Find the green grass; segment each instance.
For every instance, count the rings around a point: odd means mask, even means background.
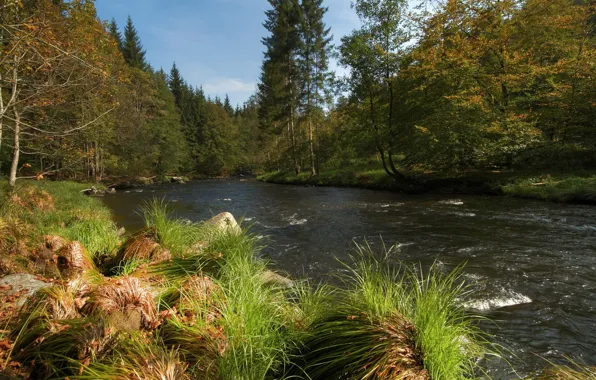
[[[368,166],[364,166],[359,168],[328,170],[324,171],[315,176],[311,176],[310,173],[303,173],[296,175],[293,171],[265,173],[257,178],[261,181],[282,184],[321,186],[357,187],[384,190],[399,189],[400,187],[392,178],[387,175],[383,169],[375,168]]]
[[[332,378],[343,372],[350,379],[386,379],[404,376],[423,376],[426,372],[431,379],[444,380],[473,379],[477,369],[476,360],[491,350],[485,339],[476,326],[476,317],[466,314],[458,300],[466,291],[459,278],[460,269],[444,275],[435,266],[427,273],[404,267],[390,261],[392,250],[387,250],[380,259],[375,256],[367,245],[359,248],[353,264],[347,265],[346,286],[331,313],[313,323],[311,333],[305,341],[297,361],[302,367],[292,369],[291,374],[299,377],[301,370],[311,378]]]
[[[184,223],[183,221],[176,219],[169,209],[167,201],[154,199],[145,203],[142,207],[142,213],[147,227],[156,229],[157,235],[157,242],[163,247],[171,251],[173,257],[180,257],[185,255],[191,248],[193,244],[200,240],[202,234],[198,224],[194,223]]]
[[[43,235],[56,235],[81,242],[94,257],[100,254],[112,254],[119,242],[118,231],[113,221],[110,210],[102,205],[100,200],[86,196],[81,193],[88,185],[69,182],[21,181],[14,190],[10,191],[6,182],[0,183],[0,219],[18,221],[24,226],[20,230],[26,230],[30,235],[26,242],[31,248],[40,243]]]
[[[299,282],[290,288],[266,281],[269,263],[260,258],[258,240],[246,231],[240,234],[220,231],[205,223],[185,223],[176,219],[163,201],[152,201],[143,208],[147,226],[158,244],[172,251],[172,259],[156,263],[131,258],[119,264],[113,272],[90,271],[77,282],[77,288],[61,283],[41,293],[40,298],[22,311],[10,336],[15,343],[12,357],[40,378],[122,379],[129,378],[203,378],[252,380],[286,378],[394,379],[407,374],[442,380],[473,379],[476,360],[488,351],[484,336],[477,330],[474,317],[465,313],[458,300],[467,293],[459,278],[460,270],[443,274],[436,266],[425,272],[394,261],[393,248],[382,252],[380,259],[366,246],[357,248],[353,263],[346,264],[347,272],[343,287]],[[111,320],[112,312],[139,309],[159,318],[159,323],[141,324],[142,331],[130,331]],[[64,202],[90,211],[99,205],[92,200],[73,198],[68,202],[59,193],[55,192],[55,203]],[[44,218],[62,220],[60,216],[34,216],[22,209],[18,214],[28,226]],[[106,293],[109,286],[119,310],[98,295]],[[58,213],[57,209],[38,212]]]
[[[592,204],[596,204],[596,175],[592,172],[558,172],[554,173],[530,171],[474,171],[458,173],[409,173],[409,180],[396,182],[386,174],[384,170],[367,166],[358,166],[353,168],[345,169],[326,170],[313,177],[308,173],[302,173],[298,175],[291,171],[266,173],[258,177],[259,181],[283,184],[318,186],[356,187],[380,190],[388,190],[412,193],[422,193],[434,191],[467,194],[477,194],[506,195],[514,197],[537,199],[558,202]]]
[[[596,204],[596,175],[586,173],[581,175],[575,174],[560,174],[537,176],[526,176],[515,179],[512,183],[501,186],[504,194],[517,197],[538,199],[550,201],[576,203]]]

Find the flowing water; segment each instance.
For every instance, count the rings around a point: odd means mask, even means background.
[[[145,200],[164,197],[171,202],[179,217],[199,222],[223,211],[232,212],[237,218],[244,217],[244,223],[268,245],[264,252],[281,269],[296,277],[325,279],[343,269],[337,258],[346,260],[357,242],[369,241],[373,248],[382,249],[381,245],[399,244],[400,259],[427,267],[436,261],[447,271],[465,262],[464,276],[476,291],[466,302],[466,307],[488,318],[481,326],[504,346],[504,354],[520,375],[528,375],[546,366],[546,360],[558,361],[565,355],[590,365],[596,364],[596,207],[558,204],[501,197],[423,195],[419,196],[355,189],[299,187],[260,183],[252,180],[210,180],[181,185],[163,185],[128,191],[104,198],[105,203],[113,209],[117,223],[131,230],[142,227],[139,208]],[[494,360],[486,364],[490,376],[497,379],[516,378],[515,371],[501,360]]]

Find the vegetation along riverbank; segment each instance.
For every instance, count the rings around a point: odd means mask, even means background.
[[[481,377],[482,358],[494,353],[488,338],[477,327],[478,318],[465,311],[460,303],[470,290],[460,280],[461,267],[448,274],[435,267],[424,274],[412,266],[396,264],[391,252],[372,252],[366,245],[356,248],[339,287],[288,280],[271,271],[271,264],[259,258],[258,240],[240,228],[228,213],[204,223],[179,222],[161,201],[150,202],[142,209],[146,227],[134,233],[124,233],[110,220],[110,212],[96,199],[80,193],[86,186],[73,183],[22,182],[13,192],[2,182],[0,225],[1,272],[1,373],[14,378],[172,379],[197,378],[230,379],[304,378],[323,379],[344,374],[353,379],[460,379]],[[583,377],[561,377],[563,373],[573,373],[574,369],[565,367],[545,371],[543,379],[574,379]]]
[[[292,171],[278,172],[271,172],[258,176],[259,181],[281,184],[320,186],[355,187],[379,190],[386,190],[417,194],[431,192],[455,194],[477,194],[500,195],[557,202],[587,204],[596,204],[596,176],[588,172],[541,174],[532,174],[500,171],[460,173],[456,175],[416,174],[397,181],[390,177],[381,169],[371,169],[370,167],[359,170],[348,169],[323,171],[314,176],[309,173],[296,174]]]

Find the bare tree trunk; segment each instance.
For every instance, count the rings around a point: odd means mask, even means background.
[[[296,174],[299,174],[301,171],[300,165],[298,161],[297,151],[296,146],[296,138],[295,134],[294,117],[294,113],[292,109],[289,123],[290,136],[293,160]]]
[[[317,173],[315,165],[314,144],[313,131],[313,127],[312,122],[309,117],[309,139],[310,157],[311,175],[315,176]]]
[[[9,182],[10,187],[14,187],[16,183],[16,178],[18,167],[20,155],[20,114],[15,108],[14,112],[15,118],[14,132],[13,153],[12,162],[10,171]]]

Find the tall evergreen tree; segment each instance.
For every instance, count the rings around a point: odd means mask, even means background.
[[[131,16],[129,16],[124,30],[123,53],[126,62],[131,66],[143,70],[147,70],[148,66],[145,56],[146,53],[143,49],[140,38],[136,29],[133,24]]]
[[[228,94],[226,94],[223,107],[230,116],[234,116],[234,110],[231,104],[230,98],[229,98]]]
[[[301,39],[299,64],[302,82],[301,103],[307,128],[311,174],[315,176],[317,172],[315,158],[315,136],[317,128],[315,118],[317,111],[321,111],[321,106],[326,100],[326,89],[329,76],[328,67],[328,58],[330,51],[330,29],[324,24],[324,16],[329,9],[323,6],[323,0],[302,0],[301,4],[303,17],[301,21],[300,34]]]
[[[299,28],[301,13],[300,6],[297,0],[268,0],[272,8],[266,12],[267,21],[263,24],[270,34],[262,40],[266,49],[259,88],[261,105],[261,118],[265,128],[279,133],[285,127],[287,131],[286,138],[289,142],[291,160],[297,174],[301,171],[297,126],[296,121],[300,80],[296,59],[300,41]],[[272,129],[272,125],[278,126]]]
[[[176,104],[180,110],[182,107],[181,105],[183,88],[185,86],[184,81],[181,76],[180,72],[175,63],[174,63],[170,72],[168,80],[169,87],[173,94],[175,98]]]
[[[112,19],[108,24],[108,30],[110,34],[116,43],[118,47],[118,48],[122,53],[123,49],[123,45],[122,36],[119,30],[117,23],[115,19]]]

